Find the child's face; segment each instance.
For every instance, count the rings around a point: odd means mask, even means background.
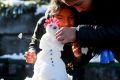
[[[71,10],[67,8],[63,8],[65,9],[61,9],[57,15],[55,15],[55,19],[56,18],[60,21],[61,25],[61,27],[74,27],[74,18],[73,14]]]

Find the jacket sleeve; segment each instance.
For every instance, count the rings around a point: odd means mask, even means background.
[[[88,46],[87,47],[91,46],[104,47],[115,47],[116,45],[120,45],[120,25],[118,24],[114,25],[108,24],[110,25],[102,25],[100,26],[96,25],[98,26],[94,25],[81,25],[77,27],[78,29],[76,31],[76,37],[77,41],[82,45],[80,46],[86,46],[84,47]]]
[[[30,43],[29,45],[29,49],[32,49],[36,51],[36,53],[40,51],[39,46],[39,40],[40,40],[42,36],[45,32],[43,25],[46,19],[47,18],[43,17],[38,20],[38,21],[35,29]]]
[[[119,9],[120,5],[120,0],[115,0],[117,1],[111,0],[93,0],[96,2],[92,3],[96,5],[93,5],[94,9],[93,10],[91,14],[90,12],[90,16],[87,12],[85,15],[85,17],[83,17],[81,21],[84,20],[82,21],[86,23],[82,23],[85,24],[87,23],[86,21],[88,20],[88,24],[93,24],[91,25],[80,25],[78,31],[76,31],[77,35],[77,41],[78,41],[85,46],[89,46],[106,47],[115,47],[116,45],[120,45],[120,7]],[[102,7],[101,5],[102,3]],[[96,25],[93,25],[94,24]]]

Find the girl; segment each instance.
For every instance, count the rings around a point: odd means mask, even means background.
[[[57,0],[51,0],[51,2],[49,8],[46,12],[45,16],[41,18],[38,22],[33,35],[32,38],[32,40],[30,44],[29,50],[26,52],[25,51],[25,56],[26,60],[28,63],[32,63],[33,64],[35,62],[36,58],[36,54],[39,50],[39,46],[38,48],[39,42],[40,37],[41,39],[42,34],[46,33],[45,32],[43,29],[43,25],[46,19],[50,17],[54,17],[58,19],[60,21],[61,25],[61,27],[66,27],[68,26],[73,27],[73,26],[77,25],[77,21],[76,20],[77,16],[77,12],[74,8],[70,7],[69,7],[66,5]],[[75,50],[73,51],[76,52],[77,52],[78,49],[77,49]],[[75,23],[76,21],[76,24]]]

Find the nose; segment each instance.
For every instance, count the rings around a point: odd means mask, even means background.
[[[67,23],[65,23],[64,27],[68,27],[70,25]]]
[[[82,12],[83,11],[82,8],[78,7],[79,6],[74,6],[74,7],[78,12]]]
[[[64,22],[64,27],[69,27],[70,25],[69,26],[70,23],[68,19],[67,18]]]

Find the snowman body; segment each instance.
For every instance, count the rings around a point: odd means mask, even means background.
[[[40,45],[38,46],[43,50],[41,51],[37,54],[37,59],[34,66],[34,72],[33,76],[31,80],[68,80],[68,76],[67,74],[65,65],[62,59],[61,58],[61,52],[63,49],[63,47],[64,45],[60,43],[60,42],[56,40],[55,35],[55,34],[59,29],[58,25],[54,24],[56,23],[50,23],[52,24],[48,24],[46,28],[46,32],[42,37],[40,41]]]

